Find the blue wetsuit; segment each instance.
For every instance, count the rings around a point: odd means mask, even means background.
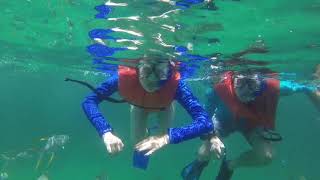
[[[174,100],[177,100],[190,115],[193,120],[191,124],[182,127],[176,128],[169,128],[168,132],[170,143],[174,144],[189,139],[197,137],[204,133],[207,133],[213,130],[213,124],[208,115],[204,109],[200,104],[195,96],[191,92],[184,81],[180,80],[178,84]],[[99,110],[98,106],[103,100],[96,93],[92,93],[86,97],[82,105],[84,111],[91,123],[96,129],[100,136],[107,132],[112,132],[112,128],[110,124],[106,118],[104,118],[102,114]],[[96,91],[104,96],[111,96],[114,92],[118,91],[118,75],[113,76],[99,86]]]
[[[238,119],[235,121],[233,113],[227,105],[219,96],[217,92],[211,87],[206,94],[207,98],[206,109],[210,116],[212,116],[212,120],[216,131],[220,136],[224,137],[228,136],[231,132],[239,131],[243,133],[247,132],[247,123],[248,123],[246,119]],[[318,87],[312,86],[303,85],[292,81],[288,81],[280,80],[280,96],[301,92],[308,93],[316,91]]]

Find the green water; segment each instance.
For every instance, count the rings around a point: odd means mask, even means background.
[[[144,22],[109,23],[93,19],[95,5],[101,4],[101,1],[75,0],[62,0],[42,1],[38,0],[20,1],[9,1],[1,0],[0,5],[1,9],[0,24],[0,80],[1,84],[0,107],[0,153],[14,154],[30,148],[37,150],[44,145],[39,139],[56,134],[65,134],[70,136],[70,142],[65,145],[65,149],[59,149],[48,171],[48,179],[59,180],[77,179],[82,180],[93,180],[97,175],[106,174],[109,180],[129,180],[134,179],[157,180],[171,180],[180,179],[180,170],[193,159],[200,143],[198,139],[167,147],[158,152],[152,157],[148,171],[135,170],[131,164],[132,144],[129,140],[129,118],[128,105],[115,105],[103,102],[101,109],[110,120],[118,135],[125,143],[124,151],[115,157],[108,155],[101,140],[82,112],[81,103],[88,92],[87,89],[62,81],[66,76],[89,81],[96,85],[106,77],[100,74],[94,74],[91,65],[91,59],[84,49],[90,42],[87,32],[93,28],[119,26],[124,27],[134,24],[136,29],[143,29],[145,33],[152,32],[164,32],[156,24]],[[181,24],[183,28],[178,33],[165,33],[166,41],[173,44],[186,45],[189,41],[194,44],[193,53],[203,55],[219,52],[229,54],[242,50],[262,39],[271,52],[266,54],[249,56],[249,58],[271,62],[270,68],[282,72],[298,73],[296,79],[309,82],[314,66],[320,62],[320,20],[320,0],[297,1],[278,0],[260,1],[247,0],[239,1],[216,1],[219,11],[206,11],[195,7],[179,13],[163,21],[169,24]],[[320,144],[317,138],[320,134],[320,115],[303,94],[281,98],[277,114],[277,127],[284,139],[281,143],[277,144],[275,158],[272,164],[264,168],[240,169],[234,174],[234,180],[258,179],[263,180],[320,180],[318,168]],[[33,152],[33,157],[11,161],[3,171],[7,172],[10,180],[34,180],[43,172],[42,168],[35,170],[38,154]],[[163,5],[148,9],[142,0],[141,1],[132,1],[130,6],[122,11],[113,11],[112,17],[132,15],[142,12],[149,14],[169,11],[173,6]],[[241,136],[236,134],[225,141],[232,158],[249,147]],[[203,174],[202,179],[213,179],[218,170],[218,162],[212,162]],[[174,125],[178,126],[191,121],[179,105]],[[201,98],[202,92],[196,87],[203,84],[194,81],[191,86]],[[209,38],[220,38],[220,44],[208,44]],[[142,54],[138,52],[125,54],[120,56],[136,56]],[[147,40],[149,45],[153,43]],[[2,159],[0,166],[4,163]]]

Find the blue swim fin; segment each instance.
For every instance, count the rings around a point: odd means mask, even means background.
[[[184,168],[181,173],[183,180],[197,180],[199,179],[204,168],[208,165],[209,161],[200,161],[196,160],[192,162],[185,167]]]
[[[145,170],[147,169],[149,161],[149,156],[146,156],[144,152],[134,151],[133,158],[133,165],[136,169],[137,168]]]
[[[226,157],[224,157],[220,166],[220,168],[218,176],[217,175],[216,180],[231,180],[231,178],[233,174],[233,170],[228,167],[228,160],[227,162]]]

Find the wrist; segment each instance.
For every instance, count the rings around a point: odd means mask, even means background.
[[[111,131],[107,131],[109,132],[105,132],[102,136],[103,138],[109,136],[113,135]]]
[[[217,137],[217,134],[213,131],[208,133],[207,133],[200,136],[200,139],[203,140],[209,140],[213,137]]]
[[[170,143],[170,139],[168,134],[165,134],[163,137],[165,144],[169,144]]]

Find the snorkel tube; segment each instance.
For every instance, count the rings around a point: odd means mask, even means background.
[[[86,82],[78,80],[67,78],[65,78],[65,81],[68,81],[77,83],[85,86],[91,90],[101,99],[114,103],[126,103],[127,101],[123,99],[116,99],[111,97],[105,96],[99,92],[98,92],[96,88],[93,87],[93,86]]]

